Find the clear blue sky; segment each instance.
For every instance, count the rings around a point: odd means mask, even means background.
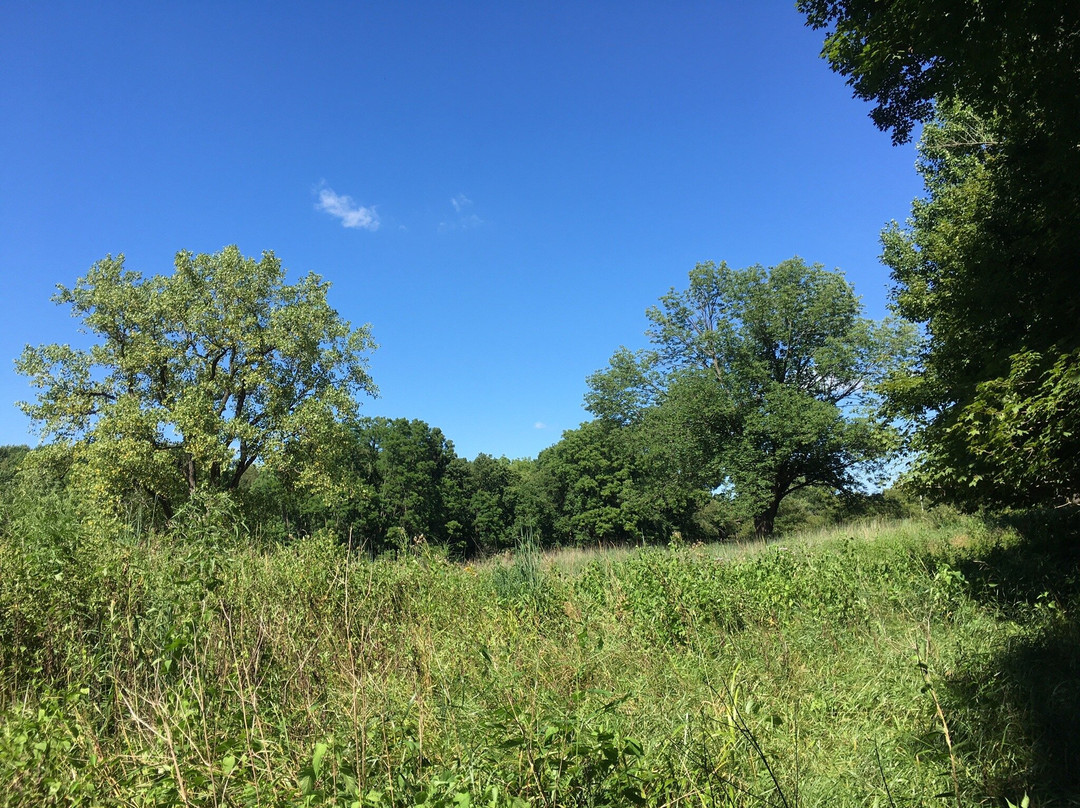
[[[11,363],[26,343],[79,342],[75,320],[49,300],[56,283],[70,284],[105,254],[125,253],[128,267],[148,275],[170,272],[175,251],[214,252],[234,242],[249,256],[272,248],[294,276],[313,270],[332,282],[331,303],[352,323],[371,322],[377,343],[370,370],[383,395],[364,404],[365,414],[418,418],[442,429],[461,455],[533,456],[589,416],[581,407],[586,375],[603,367],[618,345],[643,346],[644,311],[701,260],[772,264],[795,255],[844,270],[874,317],[884,316],[888,276],[878,261],[878,232],[887,220],[904,219],[919,188],[912,147],[894,148],[819,56],[821,40],[785,0],[694,2],[35,3],[16,0],[0,5],[0,191],[0,444],[37,441],[14,402],[33,394]]]

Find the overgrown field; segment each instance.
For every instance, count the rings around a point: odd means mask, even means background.
[[[1063,525],[990,526],[957,518],[858,527],[737,551],[697,547],[546,558],[530,551],[475,567],[456,565],[421,545],[406,557],[374,561],[355,557],[329,535],[265,546],[225,513],[188,513],[168,535],[129,529],[107,538],[84,530],[61,497],[5,505],[0,546],[0,806],[85,805],[588,806],[611,805],[1003,805],[1029,794],[1036,806],[1080,802],[1080,647],[1077,557]]]

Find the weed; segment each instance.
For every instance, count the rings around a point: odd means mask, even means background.
[[[1080,791],[1075,772],[1080,660],[1075,555],[1069,542],[1031,544],[1015,526],[949,518],[856,524],[758,546],[652,548],[543,556],[534,535],[523,535],[512,559],[466,568],[425,543],[373,562],[325,532],[287,542],[252,542],[242,515],[202,501],[164,530],[150,524],[103,533],[79,519],[77,505],[55,494],[4,500],[0,514],[0,784],[0,806],[87,805],[525,806],[685,805],[767,806],[936,804],[943,793],[954,803],[1004,802],[1026,792],[1034,805],[1068,804]],[[910,661],[916,636],[920,661]]]

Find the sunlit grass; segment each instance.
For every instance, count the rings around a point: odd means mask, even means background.
[[[1077,780],[1066,763],[1077,749],[1077,569],[1065,545],[1044,544],[1034,556],[1018,532],[952,516],[897,522],[861,522],[749,544],[535,551],[470,565],[450,563],[435,547],[375,562],[352,556],[330,535],[256,548],[231,526],[208,519],[166,533],[92,537],[59,501],[7,507],[0,544],[0,782],[10,783],[0,805],[449,805],[826,805],[913,804],[1018,802],[1026,790],[1066,805]]]

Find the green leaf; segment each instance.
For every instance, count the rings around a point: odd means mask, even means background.
[[[320,776],[322,767],[322,763],[328,749],[327,743],[319,742],[315,744],[311,767],[316,778]]]

